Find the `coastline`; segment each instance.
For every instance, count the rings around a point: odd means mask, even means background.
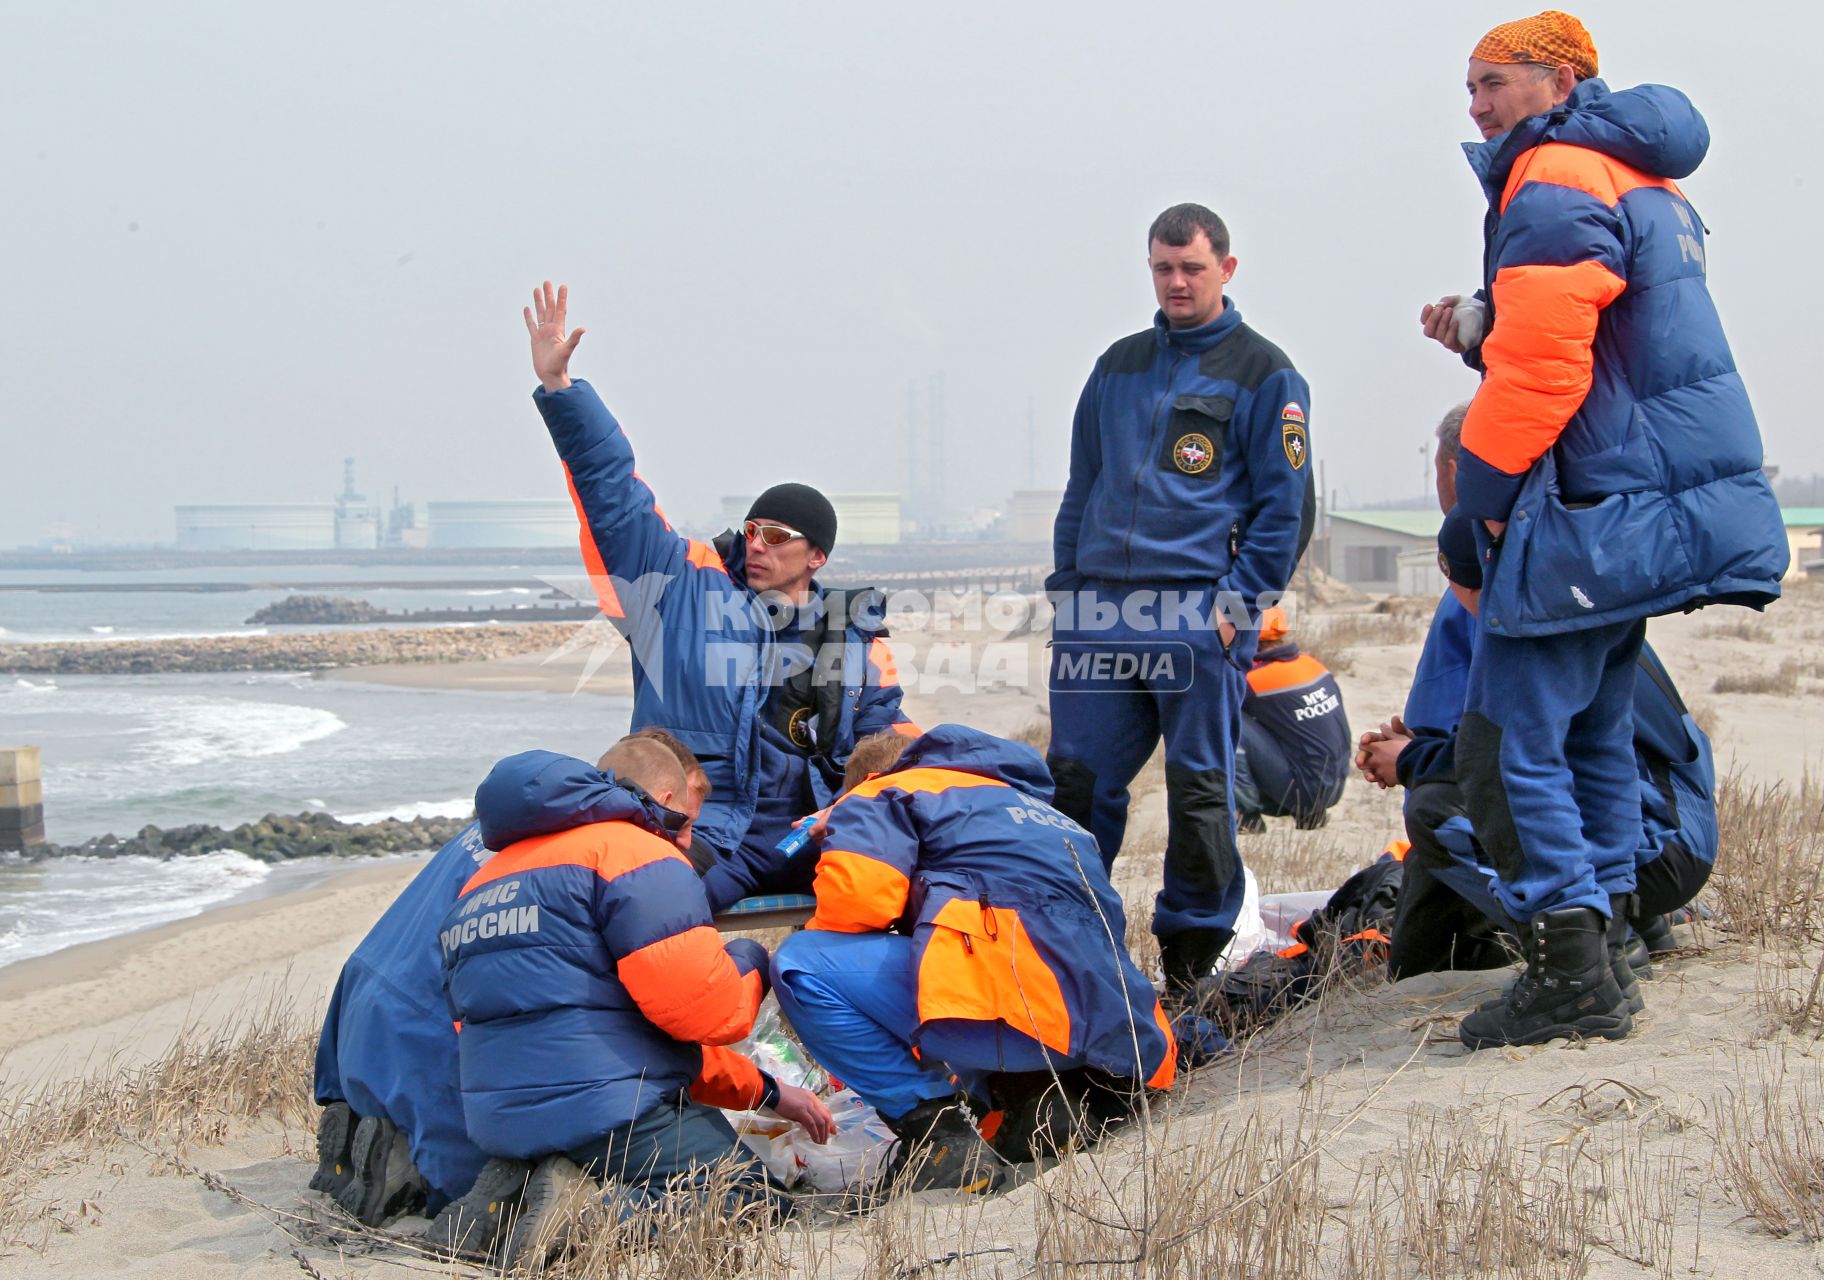
[[[0,967],[0,1097],[48,1081],[78,1077],[101,1068],[123,1070],[162,1057],[187,1026],[224,1023],[262,989],[284,990],[305,1018],[319,1018],[345,956],[422,864],[415,859],[344,868],[306,886],[205,910],[193,916],[126,934],[81,944]]]

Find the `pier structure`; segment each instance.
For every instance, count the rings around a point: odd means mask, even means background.
[[[44,843],[45,835],[40,756],[40,748],[33,746],[0,746],[0,852],[17,852]]]

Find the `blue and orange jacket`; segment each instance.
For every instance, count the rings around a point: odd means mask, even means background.
[[[1353,743],[1336,679],[1325,665],[1290,642],[1258,652],[1247,676],[1248,688],[1243,701],[1243,712],[1261,726],[1281,747],[1302,795],[1313,798],[1340,795],[1353,758]]]
[[[726,556],[710,544],[674,532],[635,467],[634,451],[622,429],[587,382],[577,381],[566,390],[533,393],[561,461],[581,525],[581,550],[604,613],[628,637],[633,652],[635,692],[632,727],[663,726],[693,751],[702,763],[713,788],[693,832],[726,857],[741,846],[753,822],[767,753],[780,750],[765,733],[766,674],[780,669],[775,636],[744,575],[745,542],[736,537]],[[905,722],[894,664],[876,617],[844,619],[840,711],[829,734],[828,756],[837,771],[858,739]],[[718,910],[754,887],[756,873],[741,867],[733,878],[712,867],[711,901]],[[812,808],[826,805],[834,796],[822,770],[810,771]],[[769,850],[800,813],[776,821],[777,831],[756,833],[750,847]]]
[[[850,791],[831,811],[816,874],[816,911],[806,928],[855,933],[899,929],[919,944],[917,1052],[961,1070],[1019,1071],[1088,1066],[1164,1089],[1175,1078],[1175,1043],[1153,989],[1126,952],[1123,903],[1110,884],[1093,837],[1050,805],[1054,784],[1040,756],[1029,747],[957,725],[940,725],[913,741],[892,773],[873,777]]]
[[[500,850],[474,873],[438,928],[449,1013],[457,1021],[463,1113],[471,1139],[491,1155],[529,1159],[590,1144],[690,1089],[699,1099],[729,1106],[758,1103],[765,1086],[757,1071],[723,1047],[747,1036],[765,989],[766,952],[751,940],[719,941],[700,882],[687,859],[666,839],[655,804],[585,762],[547,752],[528,752],[500,761],[477,791],[477,813],[487,844]]]
[[[1157,314],[1152,328],[1116,342],[1099,358],[1081,395],[1073,426],[1068,484],[1054,527],[1054,572],[1046,584],[1052,591],[1074,591],[1085,585],[1133,583],[1207,585],[1238,593],[1251,615],[1262,592],[1283,592],[1309,537],[1315,508],[1309,436],[1310,390],[1284,353],[1251,330],[1228,299],[1220,316],[1198,329],[1174,330]]]
[[[1789,556],[1779,509],[1763,472],[1760,432],[1707,287],[1703,224],[1675,181],[1694,172],[1709,147],[1708,126],[1682,93],[1654,84],[1616,93],[1592,78],[1579,84],[1562,107],[1522,122],[1501,138],[1465,147],[1488,196],[1484,277],[1492,324],[1478,354],[1486,375],[1464,421],[1457,484],[1459,509],[1480,520],[1506,521],[1508,526],[1486,571],[1479,616],[1492,632],[1519,636],[1551,634],[1721,602],[1761,607],[1777,597]]]

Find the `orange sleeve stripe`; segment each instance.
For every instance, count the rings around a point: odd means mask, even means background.
[[[730,1110],[748,1110],[758,1105],[764,1094],[764,1086],[759,1069],[745,1056],[725,1046],[703,1046],[703,1067],[689,1089],[692,1100]]]
[[[879,687],[886,688],[899,686],[897,671],[890,645],[884,640],[878,637],[870,640],[869,651],[869,658],[879,673]]]
[[[921,736],[923,732],[919,726],[909,720],[894,723],[891,727],[892,731],[903,736],[915,738]]]
[[[1569,266],[1527,266],[1502,268],[1492,285],[1496,322],[1481,351],[1489,375],[1471,403],[1462,431],[1462,446],[1490,466],[1510,475],[1524,473],[1552,446],[1587,395],[1593,379],[1593,343],[1601,310],[1622,293],[1627,284],[1603,263],[1588,261]]]
[[[578,518],[580,548],[586,571],[595,590],[600,608],[604,615],[611,618],[620,618],[626,616],[594,538],[585,509],[576,488],[569,468],[565,463],[564,470],[566,485]]]
[[[735,1042],[750,1032],[763,992],[763,977],[758,971],[740,975],[713,926],[701,925],[659,940],[619,959],[616,973],[646,1018],[675,1039],[715,1046]]]
[[[640,867],[669,857],[689,861],[670,843],[631,824],[619,821],[594,823],[560,832],[519,840],[484,863],[464,885],[458,896],[500,879],[544,867],[571,865],[588,867],[609,881]]]
[[[1565,143],[1548,143],[1530,150],[1510,174],[1500,205],[1503,214],[1523,186],[1535,182],[1583,191],[1612,209],[1629,192],[1645,187],[1664,189],[1682,198],[1682,192],[1672,180],[1642,172],[1592,149]]]
[[[694,567],[722,572],[726,575],[726,567],[721,557],[712,545],[697,539],[689,539],[687,543],[687,560]]]
[[[951,769],[935,768],[917,768],[879,775],[855,787],[843,798],[870,798],[888,790],[938,793],[957,787],[996,786],[1007,787],[1006,783],[998,779]]]
[[[1328,670],[1317,658],[1302,654],[1289,660],[1266,663],[1249,672],[1248,683],[1255,693],[1264,694],[1311,683],[1328,674]]]
[[[885,929],[905,911],[911,885],[907,876],[891,865],[864,854],[840,849],[825,850],[818,861],[814,884],[817,908],[805,928],[842,933],[874,932]]]

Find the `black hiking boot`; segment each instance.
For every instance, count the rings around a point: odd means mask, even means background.
[[[1027,1163],[1043,1157],[1056,1157],[1081,1145],[1088,1137],[1091,1126],[1087,1106],[1089,1089],[1081,1070],[1067,1070],[1054,1079],[1051,1072],[1001,1073],[989,1080],[993,1107],[1003,1112],[1003,1119],[988,1145],[1009,1163]]]
[[[1591,908],[1568,908],[1533,916],[1523,938],[1528,966],[1505,1000],[1497,1006],[1480,1008],[1463,1019],[1458,1032],[1461,1042],[1470,1050],[1507,1045],[1529,1045],[1564,1037],[1624,1038],[1632,1028],[1632,1015],[1617,983],[1609,953],[1606,925],[1600,913]]]
[[[483,1166],[470,1190],[441,1210],[424,1234],[425,1244],[443,1254],[482,1261],[492,1261],[506,1246],[533,1168],[530,1162],[496,1157]]]
[[[1329,811],[1325,809],[1312,814],[1301,815],[1295,818],[1295,829],[1301,831],[1321,829],[1327,826],[1329,819]]]
[[[1631,929],[1628,923],[1628,908],[1633,895],[1611,895],[1610,902],[1611,912],[1606,929],[1605,940],[1609,958],[1616,982],[1631,1015],[1645,1012],[1645,1002],[1639,986],[1639,978],[1630,956]]]
[[[542,1269],[568,1245],[573,1221],[568,1211],[573,1207],[573,1188],[593,1181],[583,1169],[564,1156],[549,1156],[537,1163],[525,1184],[517,1217],[506,1244],[502,1265],[504,1269]]]
[[[1005,1170],[999,1158],[977,1132],[963,1111],[960,1097],[927,1100],[899,1118],[885,1120],[900,1142],[885,1179],[915,1191],[939,1188],[984,1195],[998,1189],[1005,1180]]]
[[[1631,922],[1650,956],[1666,955],[1678,950],[1679,946],[1673,934],[1671,918],[1664,914],[1635,919]]]
[[[309,1182],[310,1189],[336,1197],[352,1178],[352,1146],[357,1120],[348,1103],[339,1100],[325,1107],[320,1117],[317,1137],[318,1165]]]
[[[365,1226],[376,1227],[391,1219],[423,1206],[428,1192],[427,1184],[411,1161],[409,1143],[391,1122],[381,1117],[362,1117],[355,1128],[349,1158],[352,1174],[336,1196],[337,1203]]]
[[[1168,1013],[1195,1011],[1200,998],[1208,993],[1207,989],[1200,991],[1200,981],[1211,975],[1217,961],[1234,937],[1233,931],[1219,928],[1196,928],[1160,938],[1161,962],[1165,987],[1164,1000]]]
[[[1262,814],[1256,813],[1243,813],[1238,816],[1236,826],[1237,833],[1250,835],[1263,834],[1267,831],[1267,825]]]

